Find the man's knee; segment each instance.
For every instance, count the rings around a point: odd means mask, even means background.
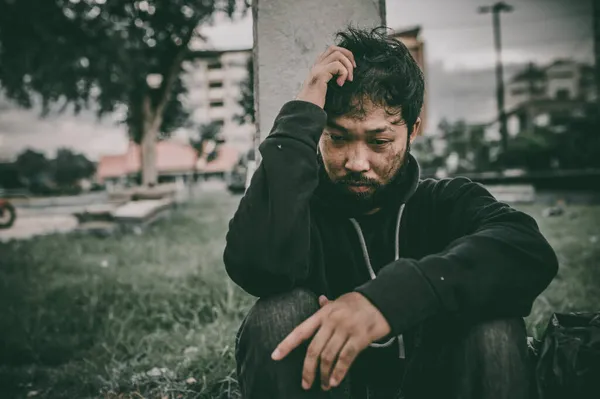
[[[499,319],[485,322],[472,326],[467,333],[465,339],[465,346],[470,357],[476,357],[480,362],[487,363],[498,363],[499,367],[514,365],[515,362],[525,361],[527,354],[527,341],[526,332],[523,319],[519,318],[512,318],[510,319]]]
[[[298,325],[319,310],[318,296],[307,289],[296,289],[291,291],[274,296],[259,299],[251,309],[239,330],[237,342],[238,350],[246,344],[252,345],[255,349],[259,347],[266,351],[271,351]]]
[[[512,398],[517,399],[527,398],[529,393],[529,369],[526,332],[523,320],[519,318],[494,320],[473,326],[465,336],[463,350],[458,355],[457,370],[459,377],[457,381],[461,393],[458,397],[473,398]]]

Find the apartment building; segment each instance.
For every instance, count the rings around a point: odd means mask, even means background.
[[[188,95],[185,101],[187,107],[192,110],[191,119],[195,129],[204,124],[216,123],[222,126],[221,134],[228,144],[234,147],[242,154],[253,146],[252,139],[255,129],[254,125],[248,123],[240,125],[236,120],[236,115],[242,114],[242,109],[238,103],[241,96],[241,86],[247,77],[247,63],[252,55],[252,49],[244,49],[242,50],[203,50],[194,52],[192,61],[188,61],[185,66],[187,73],[184,78],[189,89]]]

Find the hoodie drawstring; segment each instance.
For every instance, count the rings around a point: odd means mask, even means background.
[[[365,260],[369,273],[371,279],[375,279],[376,275],[371,264],[365,239],[359,224],[355,219],[351,218],[350,220],[357,232]],[[393,343],[394,339],[398,339],[399,351],[399,358],[405,359],[405,347],[404,340],[402,335],[397,335],[399,336],[390,338],[387,342],[379,344],[380,343],[371,343],[370,346],[376,348],[383,348],[388,347]],[[400,226],[405,204],[402,204],[399,209],[397,219],[395,234],[395,258],[396,262],[400,258],[399,251],[399,240]]]

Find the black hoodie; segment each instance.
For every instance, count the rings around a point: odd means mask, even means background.
[[[332,299],[351,291],[360,292],[379,309],[391,326],[393,335],[399,335],[436,316],[463,317],[471,320],[528,315],[534,300],[548,285],[558,271],[557,258],[531,217],[495,200],[482,186],[465,178],[420,180],[418,164],[412,157],[407,167],[407,177],[388,193],[384,209],[372,216],[352,217],[341,204],[332,203],[325,195],[317,153],[317,144],[326,122],[327,115],[321,108],[308,102],[292,101],[283,106],[269,135],[259,147],[262,160],[229,226],[224,261],[229,277],[251,295],[264,297],[302,286]]]

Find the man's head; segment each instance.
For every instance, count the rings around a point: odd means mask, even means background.
[[[319,143],[319,150],[327,176],[342,195],[361,207],[374,205],[379,194],[398,177],[407,160],[411,142],[416,137],[420,123],[419,115],[423,104],[424,82],[422,72],[405,46],[396,40],[388,37],[385,27],[369,31],[350,28],[337,34],[337,45],[352,51],[357,64],[353,81],[347,81],[340,87],[333,78],[329,83],[324,108],[328,115],[328,123]]]

